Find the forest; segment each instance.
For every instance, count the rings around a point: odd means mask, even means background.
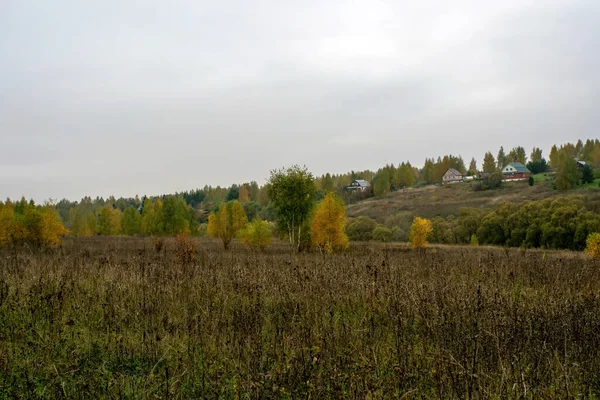
[[[588,234],[600,230],[598,205],[593,196],[571,195],[569,191],[579,186],[587,187],[596,182],[600,183],[600,140],[588,140],[551,147],[547,162],[541,149],[534,146],[528,158],[523,147],[515,147],[506,153],[502,146],[495,157],[489,152],[485,154],[482,169],[478,168],[474,157],[467,168],[461,156],[450,155],[426,160],[422,168],[415,168],[408,162],[385,166],[376,171],[354,171],[344,174],[327,174],[311,179],[315,190],[310,195],[316,204],[329,193],[335,193],[348,205],[374,196],[378,198],[398,190],[438,184],[447,168],[455,168],[462,173],[477,177],[471,186],[474,191],[498,189],[502,181],[492,184],[492,178],[507,162],[516,161],[525,163],[532,172],[543,178],[536,184],[549,185],[553,190],[566,193],[563,199],[528,201],[517,204],[501,204],[494,208],[457,208],[449,215],[431,215],[433,230],[431,242],[445,244],[485,244],[518,247],[534,247],[581,250]],[[130,236],[173,236],[179,234],[198,236],[209,236],[209,216],[217,212],[222,204],[234,201],[240,202],[246,221],[258,219],[278,225],[269,183],[260,186],[254,181],[225,187],[209,187],[168,195],[127,198],[95,198],[85,197],[79,201],[60,200],[40,206],[26,200],[0,202],[0,218],[5,222],[0,225],[0,243],[15,242],[28,242],[38,244],[50,244],[58,242],[58,237],[65,234],[78,237],[123,235]],[[365,216],[348,219],[345,229],[350,240],[357,241],[371,240],[384,242],[408,240],[408,227],[413,215],[401,222],[380,223]],[[364,192],[350,192],[344,189],[355,179],[365,179],[373,185]],[[64,228],[51,235],[45,226],[61,222]],[[585,169],[579,168],[577,161],[585,162]],[[485,174],[491,174],[489,178],[478,179]]]

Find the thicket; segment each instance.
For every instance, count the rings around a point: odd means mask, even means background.
[[[480,209],[466,208],[461,209],[458,215],[452,215],[447,218],[437,217],[432,220],[433,227],[432,242],[448,244],[468,244],[472,235],[476,235],[479,243],[515,247],[538,247],[550,249],[560,249],[583,250],[586,246],[587,237],[594,232],[600,232],[600,204],[595,196],[572,196],[538,201],[526,201],[517,205],[505,203],[500,205],[493,211],[487,212]]]
[[[24,198],[15,203],[8,201],[6,203],[0,202],[0,246],[9,245],[31,245],[35,247],[50,247],[59,245],[64,237],[68,232],[64,227],[54,207],[50,205],[37,205],[32,201],[27,202]]]
[[[480,247],[436,249],[416,253],[403,246],[355,246],[337,256],[312,253],[291,257],[287,246],[273,246],[264,253],[251,252],[235,244],[226,254],[219,243],[192,239],[195,246],[178,245],[169,237],[160,252],[155,252],[150,238],[69,238],[60,251],[1,253],[0,267],[0,398],[453,398],[596,398],[600,396],[600,279],[598,262],[579,253],[485,248]]]

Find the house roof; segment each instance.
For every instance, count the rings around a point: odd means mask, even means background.
[[[459,175],[462,176],[462,173],[461,173],[457,170],[454,168],[449,168],[446,173],[450,172],[455,175]]]
[[[511,162],[504,167],[504,169],[509,166],[511,166],[517,171],[515,172],[524,173],[530,173],[526,166],[521,163],[517,162]]]
[[[370,186],[370,184],[369,182],[365,180],[360,179],[358,180],[354,180],[353,183],[355,182],[358,183],[359,186],[366,187]]]

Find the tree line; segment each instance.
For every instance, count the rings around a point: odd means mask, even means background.
[[[250,222],[258,217],[262,220],[280,224],[285,222],[278,219],[275,212],[276,207],[271,190],[272,181],[261,186],[253,181],[248,183],[234,184],[229,187],[210,186],[174,194],[139,198],[95,198],[85,197],[78,202],[64,199],[53,205],[64,225],[72,236],[114,235],[174,235],[180,233],[203,236],[208,233],[208,216],[219,210],[220,204],[238,200]],[[551,170],[551,184],[559,190],[567,190],[584,183],[591,183],[598,174],[594,175],[594,167],[600,167],[600,139],[589,140],[552,146],[547,162],[540,148],[534,147],[528,156],[524,148],[519,146],[506,151],[501,146],[496,156],[489,152],[484,155],[482,169],[478,168],[476,161],[473,157],[467,165],[460,155],[445,155],[435,159],[427,157],[422,168],[416,168],[409,162],[402,162],[398,165],[388,164],[376,171],[353,171],[343,174],[325,174],[314,179],[316,202],[322,199],[330,192],[334,192],[347,204],[372,196],[381,196],[392,191],[408,187],[439,183],[447,168],[454,168],[466,175],[489,174],[494,175],[508,162],[517,161],[525,164],[534,174]],[[349,192],[345,189],[356,179],[364,179],[371,183],[370,189],[363,192]],[[390,232],[384,227],[378,227],[374,237],[388,238],[397,236],[395,232]],[[500,184],[501,180],[490,176],[490,186],[496,181]],[[577,160],[586,162],[585,168],[578,165]],[[5,204],[14,204],[8,199]],[[24,198],[19,203],[28,202]]]

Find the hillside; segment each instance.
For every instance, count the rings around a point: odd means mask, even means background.
[[[430,218],[437,216],[446,217],[452,214],[457,214],[461,208],[466,207],[490,209],[503,202],[517,204],[527,200],[539,200],[570,195],[574,193],[592,193],[600,195],[600,190],[595,189],[561,192],[551,189],[548,185],[539,184],[532,186],[528,186],[527,182],[513,182],[504,184],[502,188],[491,190],[476,192],[472,190],[472,184],[466,183],[443,186],[434,185],[418,188],[409,188],[388,194],[380,198],[371,198],[348,206],[346,214],[350,217],[367,216],[374,219],[378,222],[389,226],[398,225],[405,226],[415,215]]]

